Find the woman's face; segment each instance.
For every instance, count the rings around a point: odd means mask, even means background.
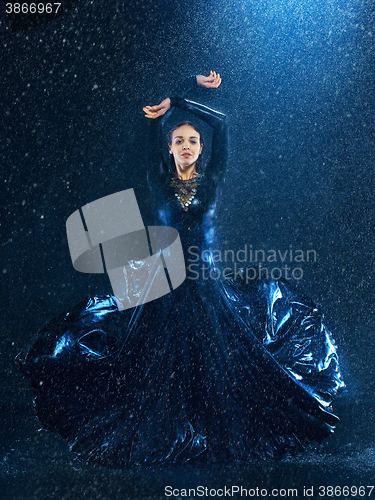
[[[173,131],[172,142],[169,146],[169,152],[173,155],[177,169],[182,171],[186,170],[195,164],[203,148],[203,144],[200,144],[200,135],[194,128],[189,125],[184,125]]]

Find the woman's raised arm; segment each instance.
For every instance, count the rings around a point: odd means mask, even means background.
[[[172,107],[176,107],[189,112],[204,121],[213,129],[212,144],[212,150],[209,164],[207,166],[205,173],[206,177],[211,177],[212,182],[216,184],[219,182],[224,171],[227,159],[227,148],[228,139],[227,135],[226,118],[224,114],[209,108],[201,104],[178,97],[165,98],[160,104],[153,106],[145,106],[143,109],[147,118],[154,119],[161,117]],[[217,88],[221,83],[221,76],[215,72],[211,71],[208,77],[201,75],[196,76],[198,85],[208,88]]]
[[[167,110],[171,107],[171,102],[170,98],[165,98],[159,105],[149,106],[145,106],[143,109],[146,118],[155,119],[165,114]],[[220,74],[215,72],[211,70],[209,75],[206,77],[203,75],[197,75],[196,80],[198,85],[207,88],[218,88],[221,83],[221,79]]]

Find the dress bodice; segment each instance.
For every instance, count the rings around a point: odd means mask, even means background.
[[[161,188],[159,195],[154,202],[154,221],[155,225],[162,225],[172,227],[178,230],[184,250],[191,246],[197,247],[201,249],[208,249],[213,246],[215,239],[215,227],[216,201],[215,196],[212,196],[212,191],[217,191],[210,186],[205,178],[202,179],[196,190],[196,194],[189,204],[187,210],[184,210],[176,195],[175,187],[171,183],[173,177],[168,177],[165,183]]]

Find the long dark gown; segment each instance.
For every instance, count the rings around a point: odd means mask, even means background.
[[[28,347],[17,357],[20,367],[36,394],[35,407],[42,425],[64,437],[76,453],[89,460],[119,466],[135,463],[185,462],[195,460],[213,462],[258,458],[280,458],[287,452],[298,452],[310,441],[320,442],[332,432],[338,419],[332,412],[331,403],[339,388],[343,386],[334,341],[322,322],[322,314],[313,302],[299,293],[285,280],[254,280],[247,282],[241,273],[215,279],[189,275],[181,286],[160,299],[120,312],[112,295],[93,297],[47,323]],[[193,200],[183,207],[171,182],[171,173],[164,159],[161,146],[155,146],[152,163],[148,176],[156,225],[166,225],[178,229],[187,259],[192,246],[195,252],[214,247],[215,209],[227,155],[227,136],[225,116],[198,104],[175,97],[171,104],[204,120],[213,130],[211,159],[203,170]]]

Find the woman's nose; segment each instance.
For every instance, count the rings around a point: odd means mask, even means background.
[[[189,149],[189,144],[188,143],[184,143],[183,148],[184,149]]]

